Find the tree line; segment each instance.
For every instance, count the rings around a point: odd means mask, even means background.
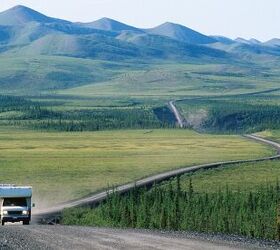
[[[174,127],[175,123],[170,120],[170,113],[165,109],[153,109],[150,107],[137,107],[107,108],[100,108],[84,110],[71,110],[67,111],[63,110],[58,111],[54,110],[50,107],[45,106],[38,102],[33,102],[20,97],[4,96],[0,96],[0,112],[17,111],[21,112],[18,116],[6,117],[7,116],[0,117],[0,124],[12,126],[21,126],[29,128],[50,131],[94,131],[110,129],[133,129],[156,128],[167,128]]]
[[[199,127],[203,131],[211,132],[234,133],[249,133],[256,132],[268,129],[280,129],[280,109],[279,105],[273,104],[266,104],[264,99],[261,104],[262,99],[257,99],[257,97],[252,98],[248,97],[244,97],[243,99],[236,99],[232,98],[226,99],[204,99],[184,100],[183,105],[184,103],[183,109],[188,108],[187,113],[191,114],[196,112],[196,110],[203,109],[207,111],[207,117],[203,119]]]
[[[111,194],[108,199],[97,208],[80,208],[65,210],[63,216],[63,223],[70,225],[81,225],[104,226],[127,228],[140,228],[169,230],[192,231],[210,233],[234,234],[243,236],[274,240],[280,237],[280,228],[277,222],[277,209],[279,205],[280,193],[280,187],[278,182],[274,185],[269,185],[261,187],[255,192],[234,192],[228,189],[213,193],[204,192],[200,193],[196,192],[190,179],[188,190],[184,191],[181,187],[179,176],[174,186],[170,180],[167,186],[163,187],[155,185],[150,191],[142,188],[135,188],[125,196],[115,193]]]

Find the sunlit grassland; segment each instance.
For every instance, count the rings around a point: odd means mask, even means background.
[[[200,171],[196,173],[192,174],[188,174],[182,177],[183,188],[187,190],[189,187],[189,182],[191,178],[196,192],[216,192],[228,188],[233,191],[238,191],[253,192],[262,186],[265,186],[269,184],[274,184],[278,181],[280,181],[280,160],[275,160],[273,161],[267,161],[255,163],[248,163],[236,165],[232,165],[211,170],[204,171]],[[268,130],[256,134],[259,136],[280,142],[280,130]]]
[[[280,163],[279,159],[274,161],[269,161],[254,163],[248,163],[223,167],[216,169],[198,172],[191,175],[185,175],[182,179],[182,187],[187,191],[189,187],[189,182],[191,178],[193,185],[196,192],[218,192],[219,190],[223,191],[227,189],[227,188],[232,191],[250,192],[255,192],[259,188],[263,187],[270,184],[275,185],[277,181],[280,181]]]
[[[75,208],[64,210],[62,223],[68,225],[92,226],[124,228],[140,228],[164,230],[170,230],[194,232],[232,234],[261,239],[278,240],[277,217],[277,206],[279,206],[279,183],[275,182],[280,173],[278,162],[265,162],[267,163],[237,165],[222,169],[206,171],[194,174],[190,183],[190,176],[166,182],[164,186],[158,186],[147,192],[143,189],[135,189],[125,196],[121,196],[117,194],[111,196],[97,208]]]
[[[26,95],[43,94],[53,94],[56,89],[65,89],[92,83],[105,81],[117,75],[130,70],[130,68],[136,69],[142,67],[142,63],[131,65],[125,62],[121,63],[97,60],[58,56],[46,56],[42,55],[38,56],[16,56],[8,57],[4,55],[0,55],[0,80],[1,88],[0,93],[3,94]]]
[[[256,72],[250,68],[228,65],[219,65],[211,64],[205,65],[183,64],[165,64],[161,65],[156,65],[148,69],[140,70],[131,70],[114,77],[108,81],[86,85],[57,92],[61,94],[87,96],[135,96],[133,97],[145,96],[163,98],[181,97],[191,95],[200,95],[204,96],[237,94],[254,92],[259,91],[276,88],[278,87],[278,73],[273,75],[268,75],[259,68],[260,72]]]
[[[224,160],[251,159],[274,154],[272,149],[263,145],[244,139],[238,136],[221,136],[203,135],[187,130],[132,130],[74,133],[47,133],[16,129],[0,128],[0,183],[12,183],[24,185],[32,185],[34,189],[34,197],[39,207],[85,196],[93,192],[110,186],[128,182],[156,173],[171,169],[202,163],[214,162]]]
[[[280,130],[268,130],[264,131],[256,134],[262,137],[270,139],[276,141],[280,143]]]

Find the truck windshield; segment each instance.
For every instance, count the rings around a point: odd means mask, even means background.
[[[3,204],[4,208],[6,206],[17,206],[26,207],[27,205],[26,198],[5,198]]]

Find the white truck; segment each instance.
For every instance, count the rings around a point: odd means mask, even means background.
[[[31,208],[35,206],[35,205],[31,203],[32,193],[32,187],[28,187],[12,185],[0,184],[0,221],[3,226],[7,222],[13,222],[11,223],[19,222],[23,222],[23,225],[29,225],[31,218]]]

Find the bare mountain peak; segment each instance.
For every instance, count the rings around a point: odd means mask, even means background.
[[[115,20],[110,18],[104,17],[103,17],[99,19],[99,21],[103,21],[114,22],[119,22]]]
[[[167,26],[178,27],[185,28],[189,29],[189,28],[180,24],[175,23],[171,22],[168,22],[168,21],[164,23],[158,26],[158,27],[163,26]]]
[[[256,44],[261,44],[261,41],[258,40],[254,38],[253,38],[249,40],[251,43]]]
[[[17,5],[13,7],[8,10],[30,10],[34,11],[32,9],[23,5]]]
[[[5,11],[0,13],[0,25],[22,25],[31,22],[47,23],[60,22],[67,22],[62,20],[53,18],[47,16],[28,7],[21,5],[17,5]]]
[[[104,17],[100,19],[90,23],[81,24],[83,25],[87,27],[88,27],[101,30],[110,31],[120,32],[121,31],[139,31],[137,32],[141,31],[135,27],[128,25],[110,18]]]
[[[168,22],[168,21],[158,26],[173,26],[178,25],[172,22]]]
[[[280,39],[276,38],[274,38],[270,40],[264,43],[264,44],[268,46],[279,47],[280,45]]]
[[[182,42],[188,43],[203,44],[207,44],[216,42],[217,41],[213,38],[202,34],[182,25],[170,22],[166,22],[154,28],[146,30],[151,34],[152,34],[164,36],[168,37],[172,39],[178,40]]]
[[[239,38],[235,39],[236,42],[249,45],[258,45],[262,44],[262,42],[258,40],[253,38],[248,40],[247,40],[243,38],[237,37]]]
[[[23,15],[38,16],[42,16],[46,17],[46,16],[28,7],[22,5],[19,5],[15,6],[1,13],[0,14],[4,14],[5,13],[7,15],[11,14],[15,14],[16,16],[19,15]]]
[[[151,30],[154,29],[172,29],[176,31],[177,30],[182,30],[195,31],[187,27],[180,24],[175,23],[171,22],[166,22],[164,23],[159,25],[151,29]]]

